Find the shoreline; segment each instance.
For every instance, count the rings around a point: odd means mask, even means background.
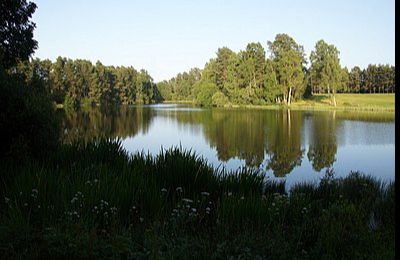
[[[309,99],[305,99],[293,102],[291,105],[279,104],[251,105],[226,104],[220,107],[213,106],[211,107],[205,107],[197,104],[192,100],[166,100],[155,104],[184,104],[207,108],[218,109],[252,109],[275,110],[283,110],[312,111],[349,111],[356,112],[354,111],[367,112],[382,112],[395,113],[395,94],[337,94],[336,97],[339,105],[333,107],[329,102],[327,96],[323,94],[318,94]],[[362,102],[366,102],[368,98],[375,97],[373,96],[378,96],[391,99],[393,97],[393,105],[392,100],[383,104],[386,106],[379,105],[379,102],[366,105],[362,104]],[[346,98],[357,98],[355,104],[351,104],[344,100],[340,100]],[[62,104],[55,104],[56,109],[63,109],[66,107]],[[117,105],[121,107],[125,105]],[[141,103],[136,105],[142,105]]]

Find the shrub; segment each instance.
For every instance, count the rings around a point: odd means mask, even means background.
[[[228,98],[220,91],[217,91],[212,97],[212,104],[213,106],[222,107],[229,102]]]

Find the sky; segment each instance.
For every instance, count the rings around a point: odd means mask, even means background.
[[[94,63],[99,60],[105,65],[126,66],[147,70],[156,82],[169,79],[180,72],[187,71],[194,67],[203,68],[208,59],[216,57],[217,48],[226,46],[236,52],[245,49],[249,42],[260,42],[269,56],[267,41],[273,41],[277,33],[285,33],[294,38],[297,43],[303,45],[307,58],[314,48],[316,42],[321,39],[336,46],[340,52],[341,65],[350,68],[357,65],[364,69],[368,64],[395,64],[395,0],[337,0],[333,1],[317,0],[282,0],[278,1],[260,0],[172,0],[165,1],[157,0],[106,0],[66,0],[62,1],[42,0],[32,0],[39,6],[32,18],[36,25],[34,37],[38,42],[38,48],[33,56],[42,59],[48,58],[53,61],[59,56],[75,59],[88,59]]]

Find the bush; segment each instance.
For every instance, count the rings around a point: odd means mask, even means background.
[[[54,107],[45,89],[43,82],[36,78],[26,81],[19,75],[7,75],[4,71],[0,71],[0,128],[2,132],[1,138],[0,155],[0,159],[9,158],[16,160],[20,160],[28,157],[43,158],[57,146],[59,134],[59,126]]]
[[[220,91],[217,91],[212,97],[212,105],[218,107],[222,107],[229,102],[228,98]]]

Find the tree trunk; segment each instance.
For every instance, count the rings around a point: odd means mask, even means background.
[[[288,100],[288,104],[290,107],[291,101],[292,87],[291,88],[290,86],[289,91]]]

